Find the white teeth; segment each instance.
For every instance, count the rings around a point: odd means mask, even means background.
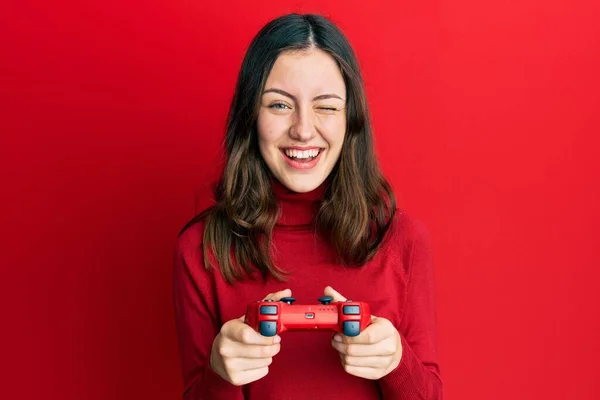
[[[316,157],[319,153],[320,150],[316,149],[301,151],[293,149],[285,149],[285,154],[290,157],[294,158],[303,159],[312,157]]]

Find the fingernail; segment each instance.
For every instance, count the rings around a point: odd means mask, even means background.
[[[279,336],[275,336],[274,340],[273,340],[275,344],[276,344],[281,342],[281,337]]]
[[[342,339],[340,335],[336,334],[333,339],[338,342],[342,342]]]

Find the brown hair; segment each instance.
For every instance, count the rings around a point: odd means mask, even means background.
[[[329,54],[338,62],[347,90],[347,130],[339,159],[326,181],[326,188],[323,200],[315,217],[316,229],[324,235],[336,251],[340,262],[346,265],[361,266],[375,255],[381,244],[394,216],[397,203],[391,188],[381,172],[374,151],[370,120],[363,82],[355,54],[344,34],[328,18],[311,14],[304,15],[290,14],[275,19],[263,27],[253,40],[243,60],[229,113],[225,140],[226,162],[222,176],[215,189],[216,204],[202,212],[186,225],[181,232],[200,220],[205,220],[203,239],[204,264],[208,269],[212,264],[209,255],[213,255],[225,279],[230,283],[252,275],[255,268],[265,280],[269,275],[284,281],[286,272],[273,263],[270,252],[272,232],[279,214],[278,205],[271,188],[271,175],[259,152],[256,122],[264,84],[279,54],[284,51],[300,51],[318,47]]]

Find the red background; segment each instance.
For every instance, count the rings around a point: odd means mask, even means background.
[[[332,17],[352,41],[363,67],[381,162],[406,209],[426,223],[432,233],[437,267],[441,364],[447,399],[600,399],[600,371],[595,360],[600,355],[599,136],[600,132],[600,13],[597,1],[570,0],[505,2],[476,0],[380,2],[316,1],[281,2],[113,1],[61,1],[36,4],[20,1],[3,5],[0,14],[1,157],[2,291],[2,399],[179,399],[181,383],[171,304],[172,246],[179,229],[193,216],[195,202],[206,202],[205,183],[216,174],[227,109],[243,54],[254,33],[271,18],[290,11],[319,12]]]

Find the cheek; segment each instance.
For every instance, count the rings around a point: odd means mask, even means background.
[[[341,149],[342,144],[343,144],[346,132],[346,128],[345,117],[342,119],[332,119],[326,122],[323,126],[323,136],[331,148],[336,149]]]
[[[285,131],[281,120],[273,117],[267,114],[259,114],[257,122],[258,137],[260,142],[261,146],[267,146],[270,144],[275,144],[281,136],[281,132]]]

